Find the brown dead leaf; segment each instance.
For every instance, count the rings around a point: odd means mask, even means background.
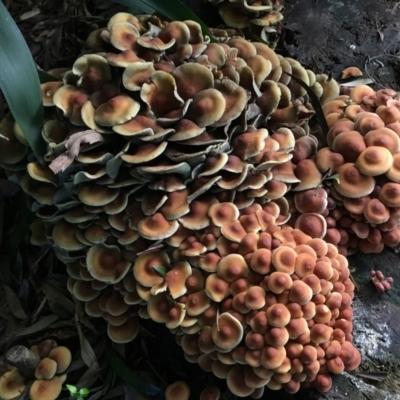
[[[85,143],[91,144],[94,143],[104,141],[103,136],[99,133],[93,130],[85,130],[87,131],[78,132],[70,136],[70,137],[65,144],[66,152],[62,154],[56,158],[51,162],[49,166],[52,171],[56,174],[63,171],[70,166],[79,153],[81,145]]]

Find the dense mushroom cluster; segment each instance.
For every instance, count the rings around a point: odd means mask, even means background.
[[[400,208],[400,114],[399,103],[395,98],[396,92],[388,89],[375,91],[367,86],[362,85],[354,88],[348,95],[341,95],[323,106],[330,129],[327,137],[328,147],[319,150],[315,159],[315,163],[321,173],[337,174],[338,178],[328,190],[330,204],[325,215],[329,227],[337,230],[340,234],[335,234],[344,254],[358,249],[366,253],[380,253],[385,246],[397,247],[400,242],[399,212]]]
[[[41,84],[46,121],[41,135],[48,146],[44,164],[34,161],[23,134],[10,115],[1,122],[2,134],[9,139],[0,150],[1,166],[20,179],[23,190],[29,195],[29,205],[39,218],[32,224],[32,243],[53,245],[57,257],[67,265],[69,291],[84,304],[88,315],[106,319],[111,340],[125,344],[135,338],[139,330],[138,316],[166,324],[177,336],[188,360],[226,380],[231,391],[239,396],[261,396],[264,386],[295,392],[302,386],[314,386],[321,391],[329,390],[332,381],[328,374],[355,369],[360,361],[359,352],[351,345],[353,287],[344,255],[348,249],[335,222],[344,220],[338,213],[345,202],[338,186],[346,184],[339,170],[340,183],[325,188],[325,182],[327,162],[341,163],[323,154],[324,148],[317,153],[318,141],[309,131],[308,121],[314,113],[305,90],[288,73],[308,83],[327,111],[339,94],[338,83],[324,75],[316,75],[293,59],[281,57],[262,43],[252,43],[236,36],[223,43],[211,43],[194,21],[164,23],[154,16],[120,13],[111,18],[106,28],[96,30],[87,39],[85,52],[68,71],[52,71],[63,80]]]
[[[29,383],[29,398],[32,400],[54,400],[58,398],[62,390],[62,386],[65,381],[67,376],[65,372],[71,363],[72,357],[70,350],[64,346],[58,346],[54,340],[46,339],[41,342],[37,345],[32,346],[30,350],[21,346],[16,346],[22,349],[23,356],[14,357],[14,353],[19,350],[10,349],[7,353],[6,358],[8,362],[15,365],[9,365],[9,370],[0,377],[0,398],[6,400],[15,398],[21,394]]]
[[[251,27],[252,31],[260,35],[263,40],[267,41],[269,33],[276,33],[275,27],[279,22],[283,20],[283,16],[280,12],[283,8],[282,0],[259,0],[255,1],[251,0],[202,0],[206,3],[210,3],[218,6],[219,10],[219,13],[226,25],[233,28],[243,29]]]
[[[171,258],[180,259],[183,251],[186,255],[186,261],[169,260],[167,252],[159,251],[140,255],[134,265],[134,274],[139,284],[147,288],[149,293],[147,311],[152,320],[163,323],[175,333],[188,361],[198,363],[204,369],[227,381],[228,388],[235,394],[244,397],[256,392],[262,394],[264,385],[276,391],[282,388],[294,393],[302,386],[314,386],[322,392],[331,388],[330,374],[356,369],[360,361],[359,352],[352,345],[352,299],[354,295],[354,286],[350,279],[347,261],[333,245],[288,226],[279,227],[274,220],[280,216],[279,207],[274,201],[263,206],[254,204],[240,211],[230,203],[219,203],[209,209],[208,215],[212,222],[212,229],[208,228],[194,236],[173,235],[171,239],[176,247]],[[165,276],[161,276],[153,266],[170,266]],[[209,248],[199,254],[201,246]]]

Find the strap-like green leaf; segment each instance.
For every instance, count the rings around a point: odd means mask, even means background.
[[[0,87],[5,97],[12,114],[24,133],[29,143],[37,158],[41,161],[45,152],[45,143],[41,136],[41,131],[43,123],[43,113],[41,92],[37,70],[29,49],[19,29],[2,2],[0,2]]]
[[[209,29],[199,17],[194,13],[184,4],[179,0],[111,0],[113,1],[131,8],[141,9],[146,12],[150,8],[166,17],[171,20],[178,20],[182,21],[187,20],[191,20],[195,21],[201,25],[203,33],[204,34],[210,37],[211,41],[215,42],[216,41],[212,35],[211,31]]]

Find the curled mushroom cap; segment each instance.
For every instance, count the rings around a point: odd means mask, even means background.
[[[102,126],[112,126],[122,124],[130,120],[136,116],[139,111],[140,107],[139,103],[130,97],[126,95],[121,94],[121,95],[116,96],[104,103],[99,106],[95,111],[94,115],[94,119],[96,123]]]
[[[241,341],[243,337],[243,327],[239,320],[229,313],[225,312],[220,315],[216,323],[213,325],[212,336],[214,343],[220,348],[226,350],[230,350],[236,347]]]
[[[165,391],[165,399],[168,400],[188,400],[190,396],[190,390],[189,386],[186,382],[182,381],[177,381],[172,384],[168,385]]]

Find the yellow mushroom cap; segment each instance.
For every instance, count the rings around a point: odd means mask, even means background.
[[[186,382],[182,381],[177,381],[172,384],[168,385],[165,391],[165,399],[168,400],[188,400],[190,396],[190,390],[189,386]]]

